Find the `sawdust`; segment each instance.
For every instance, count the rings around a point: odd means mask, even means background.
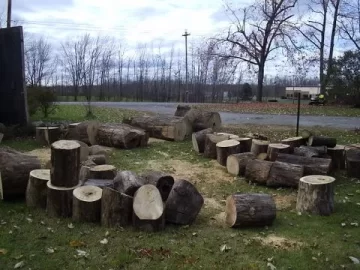
[[[206,208],[218,210],[223,210],[225,206],[222,206],[218,201],[213,198],[209,198],[205,197],[204,200],[204,208]]]
[[[273,196],[276,206],[277,210],[283,210],[288,209],[293,207],[293,206],[296,202],[296,193],[288,195],[283,195],[273,194]]]
[[[304,243],[298,241],[292,240],[282,237],[277,236],[272,234],[273,235],[268,235],[268,236],[264,238],[260,237],[254,237],[253,239],[260,242],[263,245],[273,247],[277,249],[290,250],[298,249],[305,245],[304,244]]]
[[[30,155],[38,157],[43,168],[44,168],[49,161],[50,161],[51,157],[51,149],[49,148],[39,148],[41,149],[37,149],[27,152],[28,155]]]

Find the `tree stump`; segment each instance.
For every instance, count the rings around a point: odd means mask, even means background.
[[[208,128],[212,128],[215,131],[220,129],[221,125],[221,118],[219,113],[217,112],[210,112],[192,108],[184,115],[184,119],[187,119],[192,126],[192,130],[195,132]]]
[[[56,141],[60,139],[61,134],[60,129],[59,127],[36,127],[36,140],[39,144],[44,145],[50,145]]]
[[[130,225],[132,223],[133,207],[133,198],[125,194],[119,192],[111,188],[105,187],[102,192],[101,207],[101,225],[107,227],[122,227]]]
[[[311,147],[313,146],[302,146],[294,148],[294,155],[296,155],[308,157],[326,157],[328,150],[329,149],[325,146]]]
[[[133,203],[133,223],[134,227],[142,230],[151,232],[163,230],[165,227],[164,211],[164,207],[161,195],[158,189],[153,185],[147,184],[140,187],[135,193]]]
[[[269,176],[266,182],[267,186],[274,187],[297,187],[300,179],[304,174],[304,167],[301,165],[299,165],[287,163],[277,161],[275,162],[274,162],[270,170]]]
[[[235,154],[240,152],[240,144],[238,141],[234,140],[226,140],[216,144],[217,158],[218,163],[223,166],[226,166],[227,159],[229,155]]]
[[[29,181],[27,186],[26,195],[26,205],[29,207],[39,208],[46,209],[47,193],[47,182],[50,181],[50,170],[44,169],[37,169],[39,170],[34,170],[30,172],[29,177]]]
[[[271,161],[275,161],[277,157],[278,153],[290,153],[290,147],[289,145],[276,143],[277,144],[269,144],[267,154],[269,160]]]
[[[334,210],[334,190],[333,183],[335,180],[335,178],[329,176],[317,175],[309,175],[301,178],[299,182],[298,194],[297,199],[296,210],[303,213],[305,212],[313,214],[326,216],[331,214]]]
[[[175,224],[186,225],[192,224],[195,220],[202,207],[204,203],[203,197],[191,183],[185,180],[177,180],[174,185],[170,193],[165,205],[165,218],[167,222]]]
[[[223,135],[207,134],[205,140],[204,157],[214,159],[218,158],[217,157],[217,153],[216,144],[222,141],[227,140],[228,140],[229,136],[227,135]]]
[[[83,186],[94,186],[98,187],[102,189],[106,187],[113,188],[113,179],[87,179],[83,184]]]
[[[296,147],[300,147],[301,145],[305,145],[305,140],[304,138],[300,136],[301,137],[293,137],[285,139],[280,142],[283,144],[285,144],[290,146],[290,153],[293,153],[293,149]]]
[[[116,177],[114,179],[114,189],[118,191],[119,192],[126,194],[130,196],[134,196],[135,192],[143,185],[144,185],[144,179],[133,172],[131,171],[122,171],[117,173]]]
[[[88,158],[87,159],[93,162],[97,165],[103,165],[107,164],[107,158],[104,154],[100,154],[98,155],[92,155],[88,156]]]
[[[98,187],[92,186],[82,186],[73,190],[73,207],[72,220],[79,222],[100,222],[101,216],[101,207],[102,189]]]
[[[268,145],[269,145],[269,141],[265,141],[253,139],[252,141],[251,152],[253,152],[255,156],[257,156],[261,153],[267,153]]]
[[[114,179],[117,173],[117,170],[115,166],[111,165],[98,165],[91,168],[90,167],[89,178],[96,179]]]
[[[80,144],[74,141],[68,140],[61,140],[56,142],[51,145],[51,184],[57,187],[73,187],[78,185],[79,181],[80,159]]]
[[[65,137],[68,140],[79,140],[84,141],[82,140],[81,140],[79,132],[78,134],[77,126],[81,123],[70,123],[68,127],[68,130]],[[87,139],[87,135],[86,133],[86,137]]]
[[[245,170],[245,178],[250,181],[253,182],[261,184],[266,185],[266,184],[273,162],[262,160],[255,159],[253,160],[249,160],[247,163]]]
[[[346,164],[345,157],[345,146],[343,145],[337,145],[333,148],[327,148],[327,154],[331,157],[332,161],[332,169],[335,170],[341,170],[345,169],[345,162]]]
[[[266,194],[233,194],[228,197],[226,201],[226,223],[229,227],[233,228],[242,227],[247,227],[268,226],[272,224],[276,217],[276,207],[275,203],[273,199],[270,195]]]
[[[360,178],[360,149],[354,148],[353,148],[346,151],[346,159],[347,175],[350,177]]]
[[[256,159],[255,155],[251,152],[247,152],[243,153],[235,154],[228,156],[226,165],[228,173],[229,173],[235,176],[244,176],[247,163],[251,160]]]
[[[230,139],[233,139],[239,142],[240,144],[240,153],[242,153],[251,152],[252,140],[251,138],[240,137],[236,138],[230,136]]]
[[[76,124],[76,133],[78,136],[80,141],[81,141],[89,145],[95,145],[97,141],[96,138],[98,130],[100,126],[100,122],[96,121],[86,121]]]
[[[206,129],[205,129],[192,134],[192,141],[193,149],[198,153],[204,153],[206,135],[208,134],[212,134],[213,132],[214,131],[210,128]]]
[[[47,183],[47,201],[46,208],[47,214],[51,217],[61,217],[65,218],[73,216],[72,215],[73,192],[74,188],[75,189],[81,185],[79,185],[72,187],[57,187],[53,185],[49,180]]]
[[[145,185],[146,184],[151,184],[157,187],[161,195],[163,201],[166,201],[172,188],[174,184],[174,178],[170,175],[162,172],[156,171],[149,171],[141,175],[144,180]]]
[[[310,138],[309,136],[308,145],[311,146],[325,146],[329,148],[333,148],[336,146],[337,142],[336,138],[327,137],[321,136],[311,136]]]

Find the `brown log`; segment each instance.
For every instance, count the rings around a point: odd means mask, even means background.
[[[93,121],[86,121],[76,124],[76,130],[74,133],[79,137],[78,141],[79,140],[89,145],[93,145],[98,143],[95,142],[97,142],[96,138],[98,130],[100,126],[100,122],[99,121],[95,121],[91,120]]]
[[[117,173],[117,170],[115,166],[111,165],[98,165],[91,168],[90,169],[89,178],[96,179],[114,179]]]
[[[107,157],[111,155],[113,151],[113,148],[97,145],[93,145],[89,147],[90,153],[89,151],[89,155],[105,155]]]
[[[268,146],[270,142],[269,141],[265,141],[253,139],[252,141],[251,152],[253,152],[255,156],[257,156],[261,153],[267,153]]]
[[[318,215],[327,216],[334,212],[334,188],[333,184],[335,180],[335,178],[329,176],[317,175],[312,175],[310,176],[306,176],[301,178],[299,182],[298,194],[297,199],[296,210],[301,213],[309,213]]]
[[[254,139],[242,137],[234,137],[230,136],[230,139],[233,139],[239,142],[240,144],[240,153],[242,153],[251,152],[252,140]]]
[[[271,161],[275,161],[278,154],[279,153],[290,153],[290,147],[289,145],[276,143],[277,144],[269,144],[267,154],[269,160]]]
[[[135,228],[142,230],[151,232],[163,230],[165,227],[164,211],[164,207],[161,195],[158,189],[153,185],[147,184],[142,186],[136,191],[134,195],[133,206],[133,224]]]
[[[191,108],[190,106],[186,105],[179,105],[178,104],[177,109],[175,113],[175,116],[180,117],[184,117],[186,114]]]
[[[77,140],[73,140],[76,142],[80,145],[80,162],[86,161],[88,159],[90,150],[89,151],[89,146],[85,143],[81,141]]]
[[[360,180],[360,149],[354,148],[353,148],[346,151],[346,161],[347,173],[348,177],[352,177],[359,178]]]
[[[146,184],[151,184],[157,187],[161,195],[163,201],[166,201],[172,188],[174,184],[174,178],[170,175],[162,172],[156,171],[148,171],[141,175],[141,176],[144,180],[145,185]]]
[[[50,145],[54,142],[60,139],[61,134],[60,129],[59,127],[36,127],[36,140],[39,144],[44,145]]]
[[[331,157],[332,161],[332,169],[337,170],[341,170],[345,169],[345,163],[346,165],[345,156],[345,146],[343,145],[337,145],[333,148],[327,148],[327,154]]]
[[[314,147],[310,146],[302,146],[294,148],[294,155],[296,155],[308,157],[326,157],[327,153],[327,147],[325,146]]]
[[[226,166],[226,162],[229,155],[235,154],[240,152],[240,144],[238,141],[234,140],[226,140],[216,144],[216,148],[217,154],[216,153],[218,163],[223,166]]]
[[[192,130],[195,132],[208,128],[212,128],[215,131],[220,129],[221,125],[221,118],[219,113],[217,112],[210,112],[192,108],[185,114],[184,118],[187,119],[192,126]]]
[[[29,179],[26,192],[26,205],[29,207],[46,209],[47,193],[47,182],[50,181],[50,170],[46,169],[37,169],[39,170],[34,170],[30,172],[29,177]]]
[[[304,173],[304,166],[282,162],[277,161],[276,160],[271,167],[268,179],[267,180],[266,185],[272,187],[297,187],[299,183],[300,178],[303,177]]]
[[[98,187],[102,189],[106,187],[113,188],[113,179],[87,179],[83,184],[83,186],[94,186]]]
[[[336,146],[337,142],[336,138],[327,137],[323,136],[311,136],[308,141],[308,145],[311,146],[325,146],[329,148],[332,148]]]
[[[101,225],[107,227],[122,227],[130,225],[132,223],[133,207],[133,198],[125,194],[119,192],[111,188],[105,187],[102,192],[101,209]]]
[[[72,219],[77,222],[93,222],[95,223],[100,222],[101,216],[101,205],[102,189],[98,187],[94,186],[81,186],[73,190],[73,206]]]
[[[208,134],[212,134],[213,132],[212,128],[208,128],[194,133],[192,135],[192,141],[193,149],[198,153],[204,153],[206,135]]]
[[[79,184],[80,157],[80,144],[74,141],[70,140],[61,140],[56,142],[51,145],[51,184],[57,187],[73,187]]]
[[[285,139],[280,142],[283,144],[285,144],[290,146],[290,153],[293,153],[293,149],[296,147],[300,147],[301,145],[305,145],[305,140],[304,138],[300,136],[301,137],[293,137]]]
[[[262,134],[256,133],[246,133],[248,134],[244,134],[244,138],[245,137],[253,139],[267,141],[268,139],[268,137]]]
[[[144,179],[133,172],[129,171],[122,171],[117,173],[116,177],[114,179],[114,189],[122,193],[126,194],[130,196],[134,196],[135,192],[143,185],[144,185]]]
[[[216,144],[222,141],[230,139],[228,135],[223,135],[207,134],[205,140],[204,157],[214,159],[218,158],[217,157],[217,153]]]
[[[251,152],[247,152],[243,153],[235,154],[228,156],[226,165],[228,173],[229,173],[236,176],[244,176],[247,163],[251,160],[256,159],[255,155]]]
[[[90,169],[95,166],[97,165],[91,161],[87,161],[86,164],[81,166],[79,173],[79,183],[82,184],[89,179],[90,173]]]
[[[177,180],[174,185],[170,193],[165,205],[165,218],[167,222],[175,224],[186,225],[192,224],[195,220],[202,207],[204,203],[203,197],[191,183],[185,180]]]
[[[229,196],[226,201],[226,223],[230,228],[245,227],[271,226],[276,217],[276,207],[275,203],[273,199],[270,195],[266,194],[242,194],[234,194]]]
[[[99,155],[92,155],[88,156],[88,160],[92,161],[93,162],[97,165],[103,165],[107,164],[107,157],[105,155],[101,154]]]
[[[81,140],[80,135],[78,131],[77,126],[81,123],[70,123],[68,127],[67,134],[66,132],[65,139],[70,140],[79,140],[84,141],[82,140]],[[87,139],[87,134],[86,132],[86,137]],[[84,138],[85,138],[85,137],[83,134]],[[87,140],[88,142],[88,139]]]
[[[253,160],[249,160],[246,166],[245,171],[245,178],[249,181],[265,185],[269,176],[270,171],[273,164],[273,162],[263,160],[255,159]]]

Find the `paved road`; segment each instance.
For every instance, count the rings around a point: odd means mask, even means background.
[[[296,116],[292,115],[285,115],[253,114],[238,113],[220,112],[223,124],[242,124],[253,123],[264,125],[296,125]],[[318,126],[339,128],[348,129],[360,128],[360,118],[354,117],[344,117],[322,116],[300,116],[300,126]],[[174,114],[178,103],[165,103],[143,102],[93,102],[93,106],[109,107],[130,109],[165,114]],[[62,104],[82,104],[82,102],[62,102]]]

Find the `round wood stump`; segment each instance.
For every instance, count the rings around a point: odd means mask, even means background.
[[[144,179],[144,184],[151,184],[157,187],[161,195],[163,201],[165,202],[167,199],[172,188],[174,184],[174,178],[170,175],[162,172],[156,171],[149,171],[145,173],[140,176]]]
[[[346,151],[346,161],[347,173],[349,177],[353,177],[358,178],[360,179],[360,149],[354,148],[353,148]]]
[[[61,135],[60,128],[58,127],[36,127],[36,140],[39,144],[46,145],[50,145],[59,139]]]
[[[251,152],[253,152],[255,156],[257,156],[261,153],[267,153],[268,145],[269,145],[269,141],[258,140],[254,139],[255,140],[252,140]]]
[[[301,145],[305,145],[305,140],[304,138],[300,136],[301,137],[293,137],[285,139],[280,142],[283,144],[285,144],[290,146],[290,153],[292,153],[294,148],[296,147],[300,147]]]
[[[251,160],[256,159],[255,155],[251,152],[246,152],[244,153],[240,153],[231,155],[227,158],[227,162],[226,165],[228,173],[229,173],[236,176],[244,176],[247,163]]]
[[[91,168],[89,174],[89,178],[94,179],[114,179],[117,173],[116,167],[112,165],[98,165]]]
[[[278,153],[290,153],[290,147],[289,145],[276,143],[277,144],[269,144],[267,154],[269,160],[271,161],[275,161],[277,157]]]
[[[239,137],[235,138],[230,136],[230,139],[233,139],[239,142],[240,144],[240,153],[251,152],[252,140],[251,138],[241,137]]]
[[[202,153],[204,152],[205,144],[205,139],[207,134],[209,134],[213,133],[212,127],[207,129],[205,129],[192,134],[192,139],[193,149],[198,153]]]
[[[101,214],[101,207],[102,189],[98,187],[94,186],[81,186],[73,190],[73,212],[72,217],[74,221],[81,222],[100,222]]]
[[[335,170],[341,170],[345,169],[345,163],[346,165],[345,156],[345,146],[343,145],[337,145],[333,148],[327,148],[327,154],[331,157],[332,161],[332,169]]]
[[[77,126],[81,123],[70,123],[68,127],[68,130],[66,135],[65,138],[69,140],[81,140],[80,135],[77,129]]]
[[[217,158],[218,163],[223,166],[226,166],[226,162],[229,155],[239,153],[240,151],[240,144],[238,141],[234,140],[226,140],[216,144]]]
[[[46,209],[47,194],[47,182],[50,181],[50,170],[46,169],[37,169],[39,170],[34,170],[30,172],[29,177],[29,179],[26,192],[26,203],[28,207],[30,207],[41,208]]]
[[[228,140],[229,136],[227,135],[223,135],[207,134],[205,140],[204,157],[214,159],[216,159],[217,155],[217,153],[216,144],[222,141],[227,140]]]

